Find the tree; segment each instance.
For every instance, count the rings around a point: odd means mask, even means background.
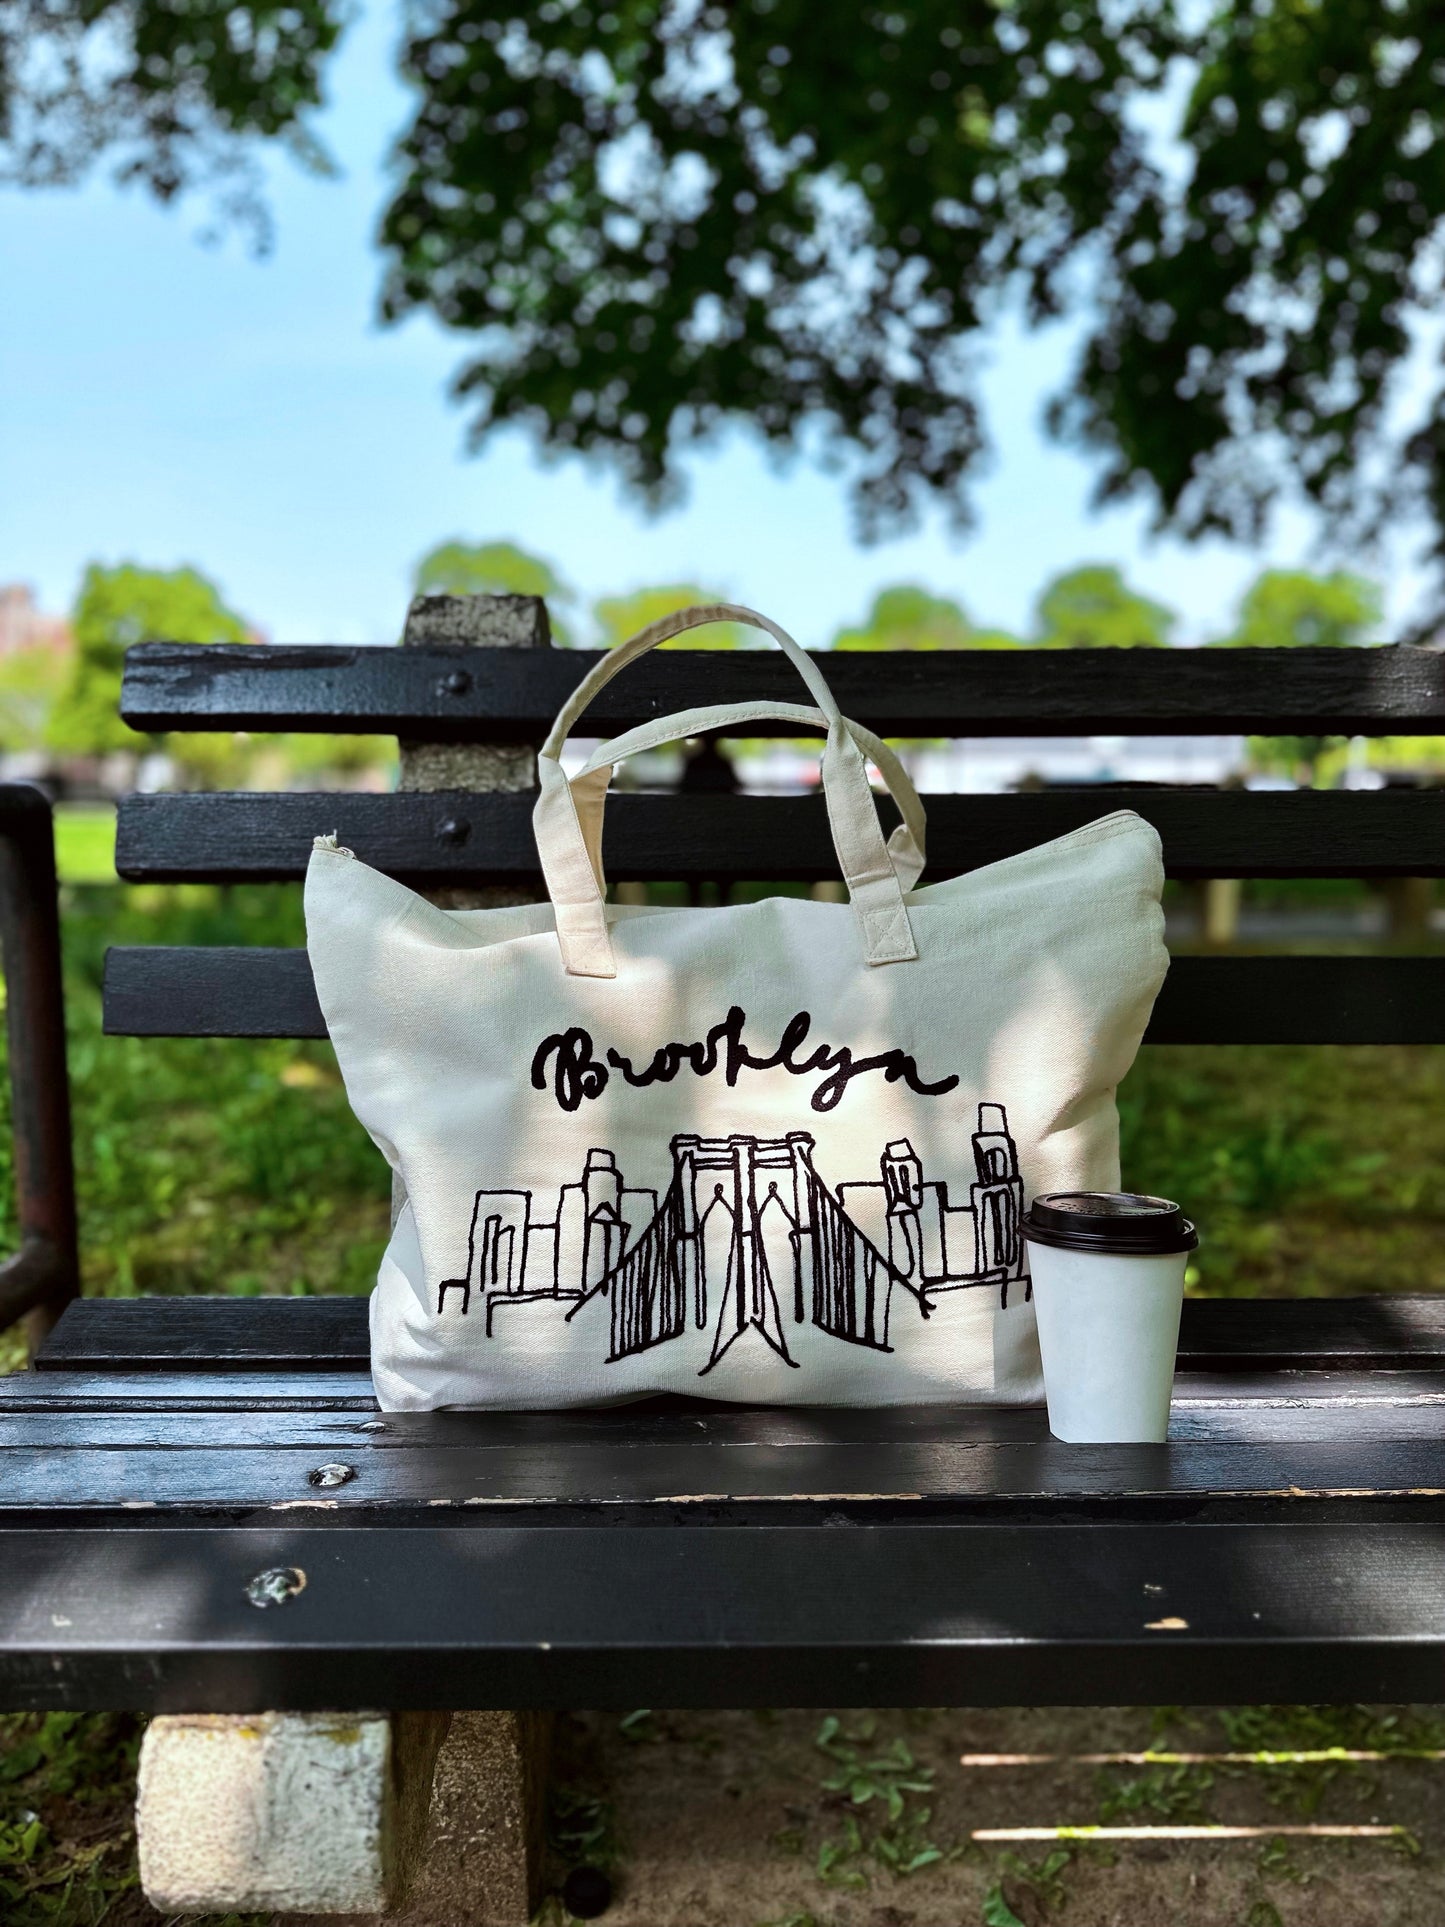
[[[567,630],[555,611],[557,605],[574,601],[574,593],[549,562],[505,541],[477,544],[454,538],[429,551],[416,565],[414,581],[415,592],[460,595],[484,593],[530,595],[546,598],[553,635],[564,646],[571,640]]]
[[[1257,577],[1242,599],[1234,631],[1219,640],[1223,646],[1350,646],[1367,642],[1376,630],[1383,612],[1380,586],[1358,575],[1340,571],[1321,576],[1304,571],[1266,570]]]
[[[1019,640],[1000,630],[977,630],[959,604],[913,585],[901,585],[880,590],[861,626],[839,630],[831,646],[839,650],[925,650],[999,648],[1019,647]]]
[[[69,680],[52,714],[49,729],[50,746],[62,752],[89,755],[115,750],[142,751],[147,741],[123,724],[118,713],[124,652],[132,644],[156,640],[184,643],[246,643],[256,639],[243,618],[224,604],[217,586],[191,567],[159,572],[128,563],[111,568],[92,563],[86,570],[72,615],[76,644]],[[203,780],[229,774],[237,764],[237,746],[233,736],[187,735],[168,738],[169,753]]]
[[[1434,519],[1433,560],[1445,564],[1445,424],[1439,375],[1403,390],[1415,321],[1439,302],[1438,246],[1445,207],[1445,13],[1431,0],[1259,0],[1258,5],[1208,8],[1197,38],[1185,38],[1195,77],[1179,130],[1186,164],[1173,175],[1156,168],[1107,229],[1101,312],[1069,394],[1053,407],[1053,427],[1104,455],[1103,497],[1148,492],[1163,519],[1185,533],[1257,538],[1285,487],[1299,488],[1344,543],[1368,541],[1404,509],[1421,506]]]
[[[590,451],[655,500],[677,490],[681,454],[729,418],[746,420],[774,451],[829,445],[847,459],[863,525],[885,531],[936,502],[966,520],[970,479],[987,447],[972,339],[1016,299],[1035,324],[1072,312],[1085,322],[1081,356],[1047,414],[1053,433],[1096,454],[1103,498],[1142,495],[1175,531],[1257,538],[1286,488],[1302,490],[1342,541],[1362,541],[1417,505],[1435,519],[1435,560],[1445,566],[1445,370],[1402,380],[1418,324],[1435,312],[1445,182],[1445,11],[1431,0],[1254,0],[1251,6],[1140,0],[1093,8],[1058,0],[917,0],[905,9],[844,0],[641,0],[627,8],[576,0],[431,0],[410,12],[401,61],[417,97],[384,227],[386,316],[425,310],[471,344],[457,383],[477,436],[519,422],[550,451]],[[300,142],[343,16],[340,1],[0,0],[0,130],[13,176],[32,182],[74,179],[104,151],[162,196],[236,166],[255,139]]]
[[[592,605],[602,647],[609,648],[617,646],[648,625],[666,615],[693,605],[706,605],[726,600],[721,595],[689,585],[672,585],[640,589],[621,596],[600,599]],[[674,642],[659,646],[693,649],[732,649],[740,647],[766,646],[764,635],[736,624],[719,622],[688,632]]]
[[[206,186],[217,196],[221,216],[246,222],[262,245],[269,232],[253,149],[256,142],[276,138],[311,168],[326,172],[330,164],[307,128],[307,113],[321,103],[323,65],[338,40],[347,9],[339,0],[56,0],[0,0],[0,180],[31,186],[72,185],[107,155],[119,183],[141,182],[162,202],[191,187]]]
[[[1339,571],[1323,576],[1303,571],[1265,570],[1255,580],[1242,597],[1234,630],[1216,645],[1237,647],[1350,646],[1365,643],[1377,629],[1383,601],[1379,586],[1361,577]],[[1250,760],[1259,769],[1285,774],[1309,786],[1326,772],[1339,773],[1347,740],[1339,736],[1262,736],[1249,739]]]
[[[905,11],[789,0],[744,0],[734,7],[651,0],[625,10],[439,0],[416,26],[403,56],[421,100],[399,150],[404,172],[382,230],[389,261],[383,312],[395,319],[421,307],[477,342],[456,388],[475,405],[475,432],[523,421],[546,446],[596,452],[654,498],[676,489],[678,453],[730,416],[743,417],[774,447],[789,448],[820,426],[859,460],[855,495],[871,527],[901,523],[931,494],[964,512],[964,482],[985,442],[962,341],[980,325],[996,291],[1022,273],[1039,305],[1056,306],[1066,258],[1116,216],[1121,188],[1140,196],[1150,173],[1124,110],[1158,83],[1178,40],[1169,5],[1125,3],[1119,28],[1081,7],[1063,35],[1058,4],[928,0]],[[1045,46],[1068,40],[1066,72]]]
[[[844,651],[930,651],[951,649],[1012,648],[1021,646],[1018,639],[998,630],[976,630],[961,605],[951,599],[934,596],[917,585],[898,585],[880,590],[861,626],[842,629],[833,637],[832,648]],[[912,738],[901,747],[919,749],[937,745],[945,738]]]
[[[1117,567],[1088,564],[1055,577],[1040,594],[1036,607],[1036,642],[1043,648],[1075,648],[1167,646],[1176,618],[1171,610],[1127,588]]]
[[[11,752],[40,750],[47,746],[49,718],[67,679],[70,665],[64,655],[54,648],[37,645],[0,657],[0,746]]]
[[[1175,530],[1256,538],[1286,485],[1301,488],[1344,539],[1363,539],[1416,500],[1445,521],[1445,423],[1439,372],[1405,394],[1399,381],[1415,321],[1433,306],[1445,188],[1445,13],[1431,0],[1260,0],[1249,8],[1138,0],[1100,9],[1046,0],[920,0],[909,9],[785,0],[642,0],[631,8],[438,0],[419,18],[404,53],[420,102],[399,149],[404,174],[383,225],[388,316],[424,309],[473,342],[458,382],[479,434],[520,421],[548,448],[591,450],[654,498],[676,489],[679,452],[733,416],[779,449],[822,435],[848,456],[864,525],[888,529],[933,498],[966,517],[968,480],[986,444],[967,342],[1015,294],[1036,323],[1070,311],[1087,317],[1083,354],[1048,416],[1054,433],[1097,453],[1104,498],[1142,493]]]

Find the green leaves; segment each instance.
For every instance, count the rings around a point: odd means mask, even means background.
[[[985,1927],[1025,1927],[1023,1923],[1004,1898],[1001,1883],[994,1883],[986,1892],[982,1907],[982,1919]]]
[[[905,1877],[918,1872],[931,1865],[942,1863],[946,1857],[944,1850],[931,1844],[915,1847],[912,1842],[902,1843],[881,1833],[873,1844],[873,1855],[892,1872]],[[918,1816],[919,1828],[925,1827],[931,1817],[929,1809],[923,1809]]]
[[[932,1770],[917,1768],[913,1753],[899,1737],[884,1754],[868,1759],[861,1758],[856,1750],[836,1738],[837,1722],[831,1719],[825,1722],[816,1743],[840,1762],[840,1771],[822,1782],[826,1791],[845,1792],[856,1807],[877,1800],[886,1809],[889,1820],[896,1821],[903,1816],[906,1794],[931,1792]],[[831,1722],[834,1731],[823,1737]]]
[[[1061,1876],[1074,1856],[1067,1848],[1052,1849],[1039,1863],[1030,1863],[1011,1851],[1001,1855],[999,1863],[1002,1877],[987,1890],[983,1900],[982,1915],[984,1927],[1026,1927],[1008,1899],[1006,1888],[1023,1889],[1033,1895],[1037,1906],[1050,1910],[1060,1909],[1066,1904],[1067,1895]]]
[[[960,648],[1005,648],[1019,646],[1019,639],[996,630],[977,629],[959,603],[933,595],[916,585],[900,585],[879,591],[862,624],[838,631],[831,646],[842,651],[882,650],[887,649],[930,651]]]
[[[119,181],[141,181],[162,202],[197,184],[212,188],[221,216],[247,225],[260,246],[270,232],[249,150],[257,139],[280,139],[303,164],[324,172],[330,164],[307,127],[307,112],[320,104],[323,65],[339,39],[346,10],[341,0],[174,0],[11,0],[0,26],[0,176],[27,186],[74,184],[105,156]]]
[[[857,1821],[850,1815],[843,1820],[843,1836],[841,1840],[826,1840],[820,1844],[815,1865],[817,1876],[824,1883],[841,1888],[855,1890],[867,1888],[868,1882],[866,1873],[846,1863],[863,1851],[863,1839]]]
[[[136,1721],[120,1716],[92,1716],[58,1712],[38,1715],[0,1714],[0,1784],[14,1784],[43,1773],[43,1792],[47,1796],[105,1792],[105,1780],[123,1779],[133,1773],[140,1740]]]
[[[39,1735],[32,1735],[17,1744],[0,1758],[0,1782],[7,1782],[25,1778],[39,1766],[45,1757],[44,1748]]]
[[[1046,648],[1077,648],[1166,646],[1176,619],[1172,610],[1127,588],[1117,567],[1092,564],[1064,573],[1049,583],[1039,597],[1036,621],[1039,645]]]
[[[417,100],[382,229],[385,317],[425,310],[467,340],[455,387],[478,441],[503,424],[523,425],[546,451],[590,453],[655,503],[678,495],[684,454],[737,419],[772,452],[842,458],[862,528],[886,533],[935,505],[966,524],[971,482],[988,449],[974,342],[1002,310],[1083,318],[1083,350],[1046,413],[1053,433],[1097,458],[1101,499],[1142,496],[1174,531],[1255,539],[1287,491],[1312,502],[1340,543],[1362,544],[1414,509],[1445,529],[1445,425],[1441,371],[1411,352],[1440,295],[1438,245],[1445,208],[1445,12],[1432,0],[1259,0],[1248,8],[1130,0],[1102,9],[1046,0],[922,0],[905,10],[790,0],[638,0],[632,6],[440,0],[409,12],[402,63]],[[307,122],[343,21],[342,0],[11,0],[0,44],[0,123],[6,176],[31,184],[75,181],[102,155],[164,199],[209,180],[229,214],[265,224],[244,160],[255,139],[277,139],[324,167]]]
[[[967,1847],[944,1849],[927,1837],[933,1811],[912,1798],[933,1793],[934,1769],[919,1765],[907,1743],[899,1736],[880,1752],[864,1753],[873,1741],[876,1728],[872,1718],[863,1719],[856,1730],[846,1733],[836,1715],[828,1715],[821,1723],[814,1742],[838,1768],[820,1783],[824,1792],[833,1796],[830,1805],[845,1799],[860,1815],[869,1810],[877,1825],[868,1837],[854,1812],[843,1813],[841,1839],[826,1839],[819,1848],[816,1869],[819,1879],[834,1886],[860,1890],[868,1885],[868,1875],[857,1863],[866,1856],[895,1877],[909,1877],[937,1864],[959,1859]]]
[[[1101,1774],[1100,1822],[1203,1823],[1209,1819],[1204,1799],[1214,1785],[1214,1775],[1207,1767],[1187,1765],[1149,1768],[1137,1775],[1120,1780]]]
[[[1180,130],[1189,162],[1172,180],[1161,175],[1114,227],[1105,284],[1106,319],[1091,341],[1061,425],[1107,455],[1103,492],[1120,495],[1146,482],[1163,515],[1187,533],[1255,534],[1286,483],[1303,490],[1344,537],[1362,539],[1405,504],[1423,500],[1440,519],[1445,463],[1434,382],[1406,401],[1393,380],[1407,349],[1411,312],[1435,285],[1432,249],[1442,209],[1441,135],[1445,133],[1445,17],[1425,0],[1379,9],[1362,0],[1276,1],[1249,9],[1219,8],[1206,15],[1191,51],[1197,78]]]
[[[52,747],[68,753],[94,754],[113,749],[143,752],[148,742],[124,725],[118,713],[124,652],[130,645],[150,641],[241,644],[257,639],[242,617],[226,606],[216,585],[193,568],[154,570],[127,563],[112,567],[93,564],[86,569],[73,611],[76,648],[70,678],[51,714],[48,733]],[[172,751],[201,771],[224,775],[237,759],[231,737],[216,736],[171,738]]]
[[[1047,1908],[1062,1908],[1067,1898],[1061,1875],[1074,1857],[1069,1849],[1053,1848],[1038,1863],[1030,1863],[1017,1854],[1006,1852],[1001,1857],[1000,1865],[1007,1876],[1033,1889]]]
[[[694,605],[705,605],[727,599],[715,591],[692,584],[673,584],[638,589],[628,593],[602,598],[595,602],[592,611],[601,647],[615,647],[658,619]],[[662,647],[717,650],[764,644],[764,637],[737,624],[719,622],[689,632]]]
[[[1445,446],[1435,373],[1406,391],[1396,379],[1436,287],[1433,250],[1445,204],[1445,16],[1427,0],[1264,0],[1248,9],[1136,0],[1105,9],[1063,7],[1058,0],[927,0],[903,12],[769,0],[722,6],[646,0],[627,10],[438,0],[413,32],[404,57],[421,99],[399,149],[404,175],[384,223],[387,315],[424,308],[470,340],[458,386],[479,437],[504,422],[524,423],[545,447],[592,452],[654,500],[677,493],[680,455],[736,416],[772,448],[845,454],[863,526],[886,531],[935,502],[966,521],[970,480],[987,444],[969,345],[1003,305],[1021,300],[1035,322],[1070,311],[1087,317],[1084,352],[1048,414],[1054,432],[1099,457],[1103,497],[1143,494],[1176,530],[1257,535],[1286,484],[1305,493],[1345,538],[1363,537],[1409,501],[1445,516]]]
[[[678,454],[736,415],[779,451],[821,437],[851,455],[860,517],[874,529],[903,523],[931,495],[965,516],[964,480],[985,442],[961,340],[979,325],[990,293],[1021,275],[1040,314],[1060,305],[1064,264],[1144,166],[1121,109],[1141,86],[1153,87],[1175,38],[1164,8],[1133,2],[1108,17],[1022,0],[1007,8],[933,0],[902,15],[854,5],[820,11],[797,0],[751,0],[730,9],[648,0],[630,9],[477,7],[474,0],[441,0],[412,34],[404,58],[421,100],[399,148],[404,174],[382,228],[389,261],[383,309],[393,319],[422,306],[473,341],[458,383],[479,435],[506,421],[525,423],[546,447],[592,451],[655,500],[676,492]]]
[[[1351,646],[1369,641],[1380,620],[1382,599],[1379,585],[1358,575],[1338,570],[1324,576],[1301,570],[1263,570],[1243,596],[1234,632],[1220,639],[1225,646],[1306,647]]]
[[[132,1833],[128,1824],[140,1723],[130,1715],[0,1714],[0,1916],[8,1927],[96,1927],[114,1912],[118,1899],[136,1886]]]

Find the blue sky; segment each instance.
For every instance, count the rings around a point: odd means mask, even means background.
[[[799,464],[777,474],[741,430],[692,460],[686,505],[653,519],[580,461],[546,468],[514,434],[468,457],[462,416],[445,392],[465,345],[422,320],[384,331],[373,320],[380,267],[371,242],[386,190],[385,149],[406,114],[406,94],[389,70],[395,14],[370,10],[348,35],[318,130],[344,170],[341,180],[313,180],[282,160],[269,167],[276,251],[258,262],[235,240],[202,246],[203,206],[166,211],[100,177],[78,191],[0,195],[0,579],[34,582],[47,609],[65,608],[86,560],[194,563],[216,578],[231,602],[278,641],[387,641],[397,633],[416,557],[443,537],[510,538],[553,559],[586,599],[657,581],[693,581],[760,606],[814,645],[863,612],[879,586],[909,580],[957,597],[978,621],[1020,628],[1045,578],[1087,559],[1118,562],[1137,585],[1180,609],[1185,641],[1216,631],[1258,566],[1309,560],[1313,525],[1300,511],[1284,513],[1264,553],[1149,539],[1142,506],[1089,514],[1090,466],[1043,440],[1039,414],[1071,358],[1067,329],[1029,338],[1007,329],[989,345],[984,395],[997,456],[977,491],[979,525],[961,540],[937,516],[913,536],[865,548],[854,540],[842,481]],[[1391,614],[1403,614],[1416,588],[1406,531],[1391,570]]]

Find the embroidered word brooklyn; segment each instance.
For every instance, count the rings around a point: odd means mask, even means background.
[[[782,1069],[799,1076],[827,1073],[811,1095],[811,1109],[824,1113],[836,1107],[853,1078],[879,1071],[888,1083],[903,1081],[916,1095],[942,1095],[955,1089],[961,1081],[956,1073],[933,1083],[921,1079],[914,1057],[897,1049],[856,1060],[849,1049],[819,1042],[807,1056],[802,1055],[811,1025],[811,1014],[802,1010],[787,1021],[775,1052],[758,1056],[741,1040],[747,1014],[736,1005],[699,1040],[689,1043],[671,1042],[659,1047],[648,1064],[640,1069],[614,1048],[607,1049],[604,1061],[597,1056],[591,1034],[579,1026],[546,1037],[535,1052],[531,1068],[532,1087],[544,1091],[550,1082],[559,1106],[574,1113],[584,1099],[598,1098],[610,1080],[609,1064],[636,1088],[672,1081],[685,1065],[701,1077],[722,1069],[728,1087],[736,1086],[740,1071]]]

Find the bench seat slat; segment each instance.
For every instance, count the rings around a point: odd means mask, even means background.
[[[825,653],[817,657],[844,712],[884,734],[988,736],[1244,733],[1434,734],[1445,731],[1445,655],[1417,647],[1371,649],[1182,649]],[[120,713],[137,730],[349,731],[399,734],[423,740],[539,740],[597,653],[565,650],[152,645],[127,651]],[[597,697],[587,716],[599,732],[613,733],[680,708],[750,700],[800,700],[797,673],[777,651],[677,651],[657,652],[644,675],[622,675]]]
[[[1120,808],[1134,809],[1161,832],[1167,871],[1172,877],[1353,877],[1445,875],[1445,790],[1222,792],[1089,787],[1027,794],[928,796],[930,879],[951,876],[1028,850]],[[315,835],[334,832],[367,863],[413,882],[536,879],[539,875],[531,818],[534,794],[204,794],[132,796],[120,803],[116,862],[121,875],[133,881],[290,880],[303,876]],[[607,871],[615,878],[666,880],[684,876],[808,881],[837,876],[822,797],[621,794],[608,800]]]
[[[0,1546],[0,1695],[7,1706],[236,1712],[374,1704],[418,1707],[1079,1704],[1338,1700],[1400,1702],[1432,1697],[1445,1659],[1445,1517],[1426,1502],[1397,1518],[1245,1523],[980,1523],[752,1525],[522,1525],[469,1513],[334,1530],[331,1514],[173,1528],[133,1512],[124,1527],[5,1531]],[[269,1568],[298,1568],[306,1586],[283,1605],[259,1612],[246,1597],[249,1580]]]
[[[124,1442],[130,1426],[163,1425],[171,1418],[203,1435],[212,1415],[229,1428],[226,1439],[244,1445],[253,1431],[264,1439],[272,1423],[316,1428],[316,1436],[350,1437],[360,1424],[373,1427],[379,1414],[368,1375],[360,1371],[159,1371],[117,1369],[24,1372],[0,1377],[0,1417],[6,1427],[21,1417],[52,1442]],[[1304,1414],[1299,1423],[1359,1418],[1365,1436],[1415,1436],[1415,1413],[1437,1411],[1445,1397],[1438,1362],[1425,1357],[1419,1370],[1360,1361],[1324,1369],[1231,1361],[1219,1371],[1184,1370],[1175,1386],[1190,1428],[1183,1436],[1239,1437],[1250,1412],[1279,1408]],[[685,1412],[661,1399],[626,1408],[629,1436],[668,1436],[680,1426],[702,1435],[786,1440],[820,1431],[831,1438],[838,1413],[792,1409],[760,1419],[757,1408],[713,1408],[687,1400]],[[425,1436],[433,1423],[480,1440],[531,1436],[542,1426],[557,1439],[592,1438],[621,1424],[615,1413],[501,1414],[388,1415],[388,1431]],[[880,1440],[972,1423],[973,1408],[941,1418],[937,1407],[849,1415],[849,1424]],[[1279,1436],[1279,1427],[1266,1416],[1260,1436]],[[993,1411],[988,1426],[1013,1423]],[[1228,1428],[1199,1433],[1197,1423]],[[1394,1413],[1403,1429],[1393,1433]]]
[[[1185,957],[1174,959],[1145,1038],[1148,1043],[1307,1043],[1408,1044],[1445,1043],[1445,959],[1430,957]],[[110,1035],[323,1038],[326,1032],[305,951],[299,948],[147,946],[110,948],[105,959],[104,1028]]]
[[[1337,1412],[1325,1438],[1294,1439],[1288,1416],[1275,1412],[1266,1438],[1180,1438],[1166,1450],[1136,1445],[1065,1446],[1050,1438],[1042,1410],[1019,1414],[1014,1437],[739,1444],[718,1440],[636,1442],[622,1420],[611,1439],[564,1446],[535,1432],[527,1443],[447,1443],[442,1425],[424,1447],[403,1451],[354,1433],[327,1443],[69,1445],[5,1445],[0,1421],[0,1529],[28,1514],[100,1514],[140,1508],[190,1514],[223,1508],[325,1509],[355,1516],[383,1511],[396,1518],[439,1507],[568,1506],[683,1510],[711,1524],[737,1506],[769,1504],[852,1513],[887,1501],[891,1516],[944,1505],[952,1516],[1031,1501],[1054,1517],[1077,1502],[1109,1500],[1111,1520],[1139,1515],[1133,1501],[1148,1501],[1151,1514],[1198,1518],[1202,1500],[1220,1517],[1246,1499],[1298,1511],[1303,1501],[1433,1498],[1445,1524],[1445,1441],[1438,1423],[1422,1436],[1362,1438]],[[351,1481],[323,1492],[309,1482],[318,1465],[340,1460],[353,1469]]]
[[[474,1464],[511,1477],[509,1454],[534,1468],[545,1460],[575,1494],[635,1453],[689,1455],[694,1469],[676,1490],[706,1486],[708,1464],[756,1473],[758,1451],[791,1457],[786,1489],[795,1492],[799,1477],[832,1481],[833,1474],[814,1470],[836,1446],[884,1455],[1045,1443],[1042,1414],[1034,1409],[963,1406],[872,1409],[732,1407],[658,1398],[625,1408],[560,1414],[451,1411],[377,1415],[372,1402],[343,1409],[304,1398],[289,1406],[260,1399],[250,1407],[202,1403],[194,1376],[111,1377],[116,1394],[104,1408],[92,1402],[90,1375],[50,1373],[26,1395],[0,1397],[0,1471],[12,1450],[304,1450],[313,1465],[365,1449],[415,1456],[471,1450]],[[1181,1442],[1277,1449],[1304,1444],[1445,1443],[1445,1378],[1432,1371],[1367,1371],[1183,1370],[1175,1379],[1170,1435]],[[305,1391],[316,1382],[309,1375],[277,1373],[271,1385]],[[130,1396],[138,1381],[154,1395],[182,1385],[169,1404]],[[740,1493],[730,1469],[722,1489]],[[1394,1464],[1389,1477],[1395,1490],[1402,1467]],[[353,1387],[365,1391],[370,1383],[357,1374]]]
[[[38,1349],[35,1364],[40,1375],[104,1372],[181,1374],[257,1372],[307,1373],[369,1370],[368,1301],[365,1297],[90,1299],[73,1303]],[[1345,1299],[1189,1299],[1184,1305],[1180,1342],[1181,1369],[1194,1371],[1359,1369],[1362,1365],[1392,1372],[1445,1370],[1445,1296],[1383,1296]],[[896,1425],[934,1422],[906,1412],[888,1417]],[[716,1408],[686,1400],[689,1422]],[[0,1379],[0,1399],[21,1389],[23,1381]]]

